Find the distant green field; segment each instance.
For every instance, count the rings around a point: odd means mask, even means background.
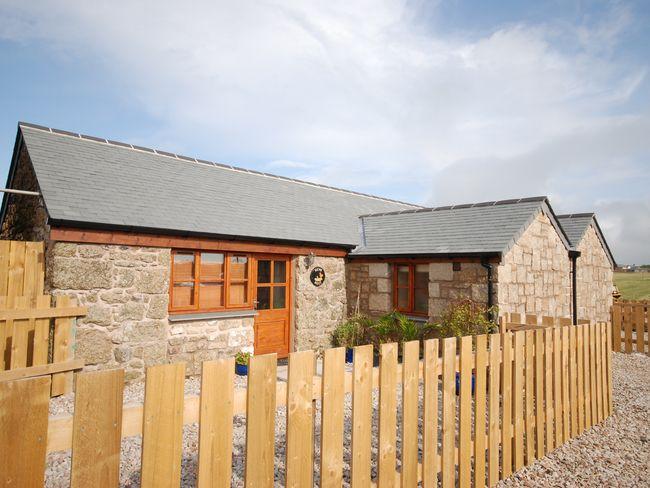
[[[621,294],[621,298],[628,300],[650,300],[650,272],[645,272],[641,273],[614,273],[614,281]]]

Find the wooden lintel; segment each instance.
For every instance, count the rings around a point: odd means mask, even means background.
[[[318,256],[333,257],[345,257],[348,253],[347,249],[299,245],[274,244],[258,242],[219,240],[204,238],[160,235],[119,231],[109,231],[53,227],[50,232],[50,236],[53,241],[100,244],[104,244],[166,248],[259,253],[294,255],[307,255],[311,253]]]
[[[80,359],[76,359],[76,360],[33,366],[5,371],[0,371],[0,381],[8,381],[28,378],[47,375],[55,373],[77,370],[84,368],[84,362]]]
[[[0,321],[13,320],[42,319],[47,318],[77,317],[77,316],[87,315],[87,307],[61,307],[59,308],[30,309],[0,310]]]

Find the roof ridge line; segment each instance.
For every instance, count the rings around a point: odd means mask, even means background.
[[[219,163],[201,159],[189,157],[165,151],[158,149],[154,149],[99,137],[52,128],[27,122],[19,121],[18,126],[25,127],[46,132],[65,137],[69,137],[86,141],[113,146],[165,157],[179,161],[190,162],[218,168],[270,178],[339,192],[391,203],[395,203],[412,207],[416,210],[424,208],[419,205],[398,200],[336,187],[321,184],[284,176],[249,169],[223,163]]]
[[[536,197],[527,197],[516,199],[512,199],[492,201],[444,206],[434,207],[422,207],[414,209],[401,210],[388,212],[383,212],[366,214],[359,216],[360,218],[365,217],[372,217],[405,214],[431,212],[446,210],[450,210],[470,208],[486,207],[500,205],[514,204],[537,201],[541,202],[549,200],[547,196],[538,196]]]
[[[582,213],[563,214],[555,216],[558,218],[567,218],[586,217],[593,217],[595,216],[595,212],[584,212]]]

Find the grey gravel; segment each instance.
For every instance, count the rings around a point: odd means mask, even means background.
[[[508,479],[499,483],[499,487],[519,486],[580,487],[584,486],[623,487],[649,486],[650,420],[650,358],[640,354],[615,354],[613,356],[613,376],[614,414],[602,424],[594,427]],[[121,487],[135,487],[140,485],[139,471],[141,451],[141,437],[125,438],[122,442],[121,475]],[[182,487],[194,487],[196,482],[198,443],[198,425],[185,425],[183,438]],[[232,487],[244,487],[245,416],[235,416],[234,421],[233,472]],[[69,487],[70,452],[58,452],[47,456],[46,487]],[[284,444],[286,408],[279,408],[276,413],[275,474],[275,486],[284,486]],[[351,394],[345,398],[344,486],[348,486],[349,477],[351,414]],[[51,400],[50,414],[71,413],[73,408],[73,394]],[[319,460],[320,428],[319,416],[320,402],[315,402],[315,484],[319,481],[318,464]],[[143,402],[144,384],[133,384],[125,387],[125,403]],[[185,385],[185,394],[198,394],[200,390],[200,378],[188,378]],[[373,438],[372,454],[373,460],[372,475],[376,477],[377,438]],[[376,391],[373,395],[374,406],[373,429],[375,433],[378,425]],[[237,376],[236,387],[245,387],[246,379]],[[401,447],[398,433],[398,460]],[[398,423],[402,416],[398,409]]]

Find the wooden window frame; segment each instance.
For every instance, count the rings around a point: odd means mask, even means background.
[[[253,309],[252,286],[252,257],[249,253],[216,251],[187,249],[173,249],[171,257],[171,271],[170,278],[169,305],[168,309],[170,314],[195,313],[214,312],[230,310],[248,310]],[[186,280],[176,280],[174,270],[174,256],[178,254],[192,254],[194,257],[194,275],[193,279],[194,289],[194,305],[183,307],[174,307],[174,283],[189,282]],[[222,254],[224,257],[224,274],[222,279],[218,280],[201,280],[200,272],[201,266],[201,253]],[[223,287],[223,301],[224,305],[220,307],[200,308],[199,296],[201,283],[222,283]],[[247,259],[246,280],[236,280],[233,282],[230,277],[231,258],[235,256],[246,257]],[[239,284],[246,283],[246,290],[247,302],[243,304],[230,305],[230,289],[231,283]]]
[[[289,310],[291,305],[291,257],[278,255],[259,255],[255,257],[255,281],[254,285],[255,295],[255,309],[261,312],[271,312],[275,310]],[[272,264],[276,261],[284,261],[286,265],[284,282],[275,282],[275,270],[273,265],[271,265],[269,283],[261,283],[257,281],[258,275],[258,267],[260,261],[271,261]],[[269,298],[269,302],[270,308],[266,309],[258,309],[258,287],[268,287],[270,291]],[[282,308],[273,308],[273,300],[276,287],[285,287],[285,306]]]
[[[411,315],[427,317],[428,315],[428,304],[426,312],[418,311],[414,311],[415,299],[415,269],[418,264],[427,264],[424,263],[397,262],[393,264],[393,304],[396,311]],[[409,275],[407,286],[398,286],[398,267],[407,267]],[[408,289],[408,308],[399,307],[398,292],[399,289]],[[427,297],[428,295],[428,286],[427,288]]]

